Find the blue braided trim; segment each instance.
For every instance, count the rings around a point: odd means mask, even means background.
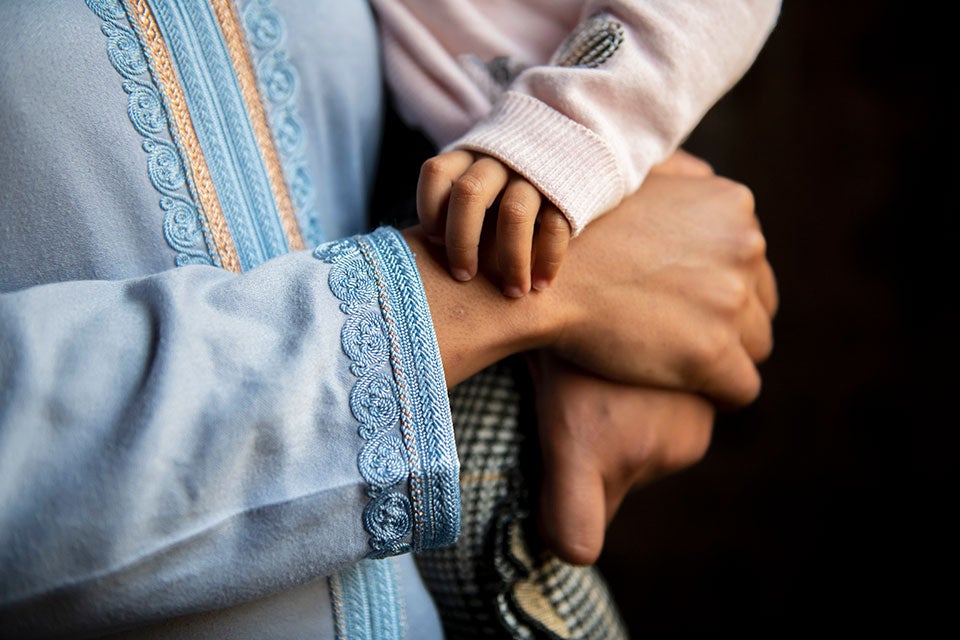
[[[203,151],[228,226],[235,243],[242,268],[247,271],[268,259],[289,252],[266,172],[226,45],[212,10],[206,0],[149,0],[155,19],[167,45],[179,76],[198,140]]]
[[[186,157],[171,129],[164,96],[155,78],[134,19],[127,15],[123,4],[117,0],[86,0],[86,4],[102,21],[101,30],[107,38],[107,53],[110,61],[123,79],[122,88],[128,95],[128,115],[135,129],[144,139],[142,147],[148,155],[147,171],[151,184],[161,194],[160,207],[165,212],[162,227],[165,241],[176,252],[175,265],[180,266],[188,264],[221,265],[215,245],[199,206],[195,189],[186,166]]]
[[[299,80],[297,71],[285,49],[286,27],[282,17],[272,6],[271,0],[250,0],[242,7],[242,24],[254,57],[254,66],[274,142],[278,150],[286,184],[290,193],[298,223],[305,242],[309,245],[316,245],[325,239],[315,201],[315,189],[305,158],[306,135],[303,121],[299,114],[296,102]]]
[[[459,535],[460,510],[459,471],[448,398],[440,355],[423,287],[413,256],[396,230],[384,227],[368,235],[328,243],[316,248],[315,257],[332,265],[328,281],[332,293],[341,301],[340,309],[348,315],[341,333],[342,347],[351,361],[350,371],[359,378],[351,391],[351,411],[361,424],[358,433],[365,441],[358,456],[358,469],[367,483],[370,500],[363,512],[364,527],[370,536],[371,557],[381,557],[453,544]]]
[[[404,636],[405,622],[396,572],[393,561],[388,560],[363,560],[331,577],[329,583],[334,612],[336,636],[337,640],[401,640]]]

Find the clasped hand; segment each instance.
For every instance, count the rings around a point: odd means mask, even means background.
[[[741,262],[740,273],[718,269],[704,274],[701,282],[684,281],[696,294],[708,297],[721,315],[729,316],[729,326],[718,325],[719,336],[703,335],[687,355],[689,366],[676,368],[673,379],[652,377],[647,385],[617,383],[572,364],[557,355],[557,349],[541,350],[527,356],[535,388],[543,473],[539,503],[539,529],[547,545],[562,559],[575,564],[591,564],[597,560],[603,545],[605,531],[629,489],[698,462],[708,450],[715,414],[715,406],[704,397],[711,394],[724,405],[738,405],[751,401],[759,391],[760,380],[754,365],[768,356],[772,347],[770,324],[777,307],[777,293],[771,269],[764,256],[764,243],[754,216],[752,199],[746,189],[715,177],[706,163],[680,152],[654,171],[659,176],[702,179],[704,189],[717,189],[709,206],[726,211],[738,224],[697,227],[689,217],[694,201],[673,200],[677,217],[655,221],[659,232],[668,231],[679,244],[673,251],[660,256],[662,270],[678,257],[679,248],[699,235],[715,235],[717,254],[729,252],[732,267]],[[578,348],[566,353],[604,372],[602,356]],[[697,363],[729,372],[726,390],[703,374]],[[674,328],[681,331],[690,326],[678,312]],[[723,333],[737,330],[741,331],[738,342]],[[665,285],[678,282],[673,275],[663,280]],[[649,386],[658,381],[675,389]],[[606,370],[619,368],[614,357]],[[636,324],[637,333],[643,334],[645,323]],[[650,360],[651,372],[656,361]]]
[[[495,252],[481,246],[478,276],[462,283],[451,278],[442,248],[429,241],[423,228],[413,227],[403,232],[415,254],[429,303],[449,387],[495,362],[518,352],[537,352],[534,368],[545,475],[540,517],[544,536],[561,558],[576,563],[591,563],[599,554],[606,525],[629,486],[699,459],[707,442],[715,408],[737,408],[754,401],[761,387],[757,364],[767,358],[772,348],[771,322],[777,306],[777,289],[749,189],[714,174],[707,164],[680,151],[648,175],[641,188],[570,241],[561,273],[547,289],[513,299],[502,295]]]

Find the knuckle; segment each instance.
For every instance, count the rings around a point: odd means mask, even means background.
[[[621,475],[625,477],[629,477],[639,470],[643,469],[655,460],[658,448],[658,444],[656,436],[649,430],[642,430],[637,433],[635,438],[624,452],[624,457],[622,466]]]
[[[479,246],[477,242],[473,242],[465,238],[452,238],[447,240],[446,244],[448,252],[451,256],[467,256],[474,252],[476,252]]]
[[[751,368],[749,372],[745,372],[740,378],[740,387],[738,390],[738,401],[744,406],[750,404],[756,400],[761,391],[761,378],[755,369]]]
[[[667,470],[673,472],[688,468],[700,462],[705,457],[710,445],[712,430],[706,429],[685,434],[683,438],[677,438],[678,442],[671,446],[664,455],[662,466]]]
[[[767,242],[765,237],[759,229],[753,228],[744,231],[740,241],[740,257],[745,261],[750,261],[765,257],[767,249]]]
[[[755,198],[751,189],[742,183],[730,181],[729,185],[731,193],[731,196],[740,208],[748,211],[752,214],[755,209]]]
[[[694,364],[706,370],[712,370],[724,359],[730,348],[730,339],[726,331],[714,329],[702,332],[695,346],[693,356]]]
[[[567,220],[561,213],[556,212],[552,212],[542,217],[541,222],[541,232],[553,236],[560,236],[569,235],[570,231],[570,226]]]
[[[483,195],[484,187],[483,181],[478,177],[472,174],[467,173],[458,178],[454,183],[453,188],[453,197],[459,200],[472,202],[477,200]]]
[[[520,227],[524,226],[530,222],[530,212],[522,201],[512,200],[506,200],[501,204],[499,212],[500,219],[505,226],[512,228]]]
[[[571,564],[581,566],[585,566],[593,564],[599,556],[601,545],[594,541],[583,539],[574,538],[572,539],[562,539],[556,541],[557,546],[556,550],[559,556]]]
[[[772,353],[774,344],[772,328],[768,326],[764,331],[764,333],[756,349],[754,354],[752,354],[754,361],[759,364],[767,360]]]
[[[726,295],[725,297],[727,310],[736,313],[746,308],[751,303],[751,293],[748,285],[744,278],[735,276],[730,278],[726,286]]]
[[[446,167],[442,158],[438,157],[432,157],[425,161],[421,166],[420,174],[422,179],[431,180],[438,180],[444,178],[446,175]]]

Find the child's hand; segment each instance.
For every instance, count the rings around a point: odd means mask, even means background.
[[[433,240],[446,245],[451,274],[460,281],[468,281],[476,274],[478,266],[478,249],[486,211],[500,198],[496,230],[497,255],[504,293],[511,297],[520,297],[529,292],[531,285],[538,290],[544,290],[557,275],[571,235],[570,226],[563,214],[530,183],[498,160],[482,154],[458,150],[438,155],[426,161],[421,170],[417,194],[418,213],[426,234]]]

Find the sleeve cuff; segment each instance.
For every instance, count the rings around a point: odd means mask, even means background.
[[[356,379],[350,395],[350,408],[359,425],[358,432],[363,441],[356,461],[369,495],[362,517],[373,557],[382,557],[454,544],[459,534],[460,512],[459,469],[444,373],[426,296],[412,253],[397,231],[386,226],[370,234],[323,244],[314,251],[317,258],[332,265],[328,282],[332,293],[339,299],[345,318],[341,333],[342,348],[351,361],[350,370]]]
[[[497,158],[525,177],[562,211],[576,236],[590,221],[619,203],[625,194],[625,182],[613,152],[600,136],[537,99],[522,93],[507,91],[488,116],[462,137],[448,145],[447,149],[458,148],[482,152]]]

